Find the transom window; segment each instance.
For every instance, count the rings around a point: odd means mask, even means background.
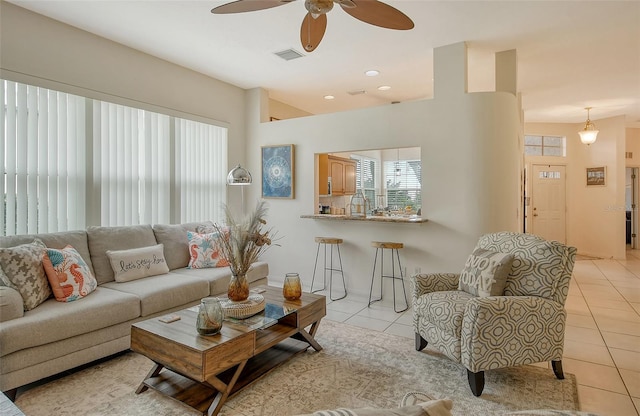
[[[566,157],[566,138],[561,136],[525,135],[525,155],[530,156],[547,156]]]

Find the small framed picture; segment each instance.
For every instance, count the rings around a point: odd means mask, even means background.
[[[586,168],[586,186],[606,186],[606,167],[602,166],[603,167],[596,167]]]
[[[261,148],[262,172],[262,198],[273,198],[294,199],[294,178],[295,174],[294,157],[294,144],[288,145],[264,146]]]

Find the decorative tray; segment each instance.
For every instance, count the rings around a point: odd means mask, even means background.
[[[242,319],[252,316],[264,310],[265,308],[265,298],[260,294],[251,293],[247,299],[239,302],[235,302],[228,299],[220,299],[220,303],[225,314],[225,317],[231,318]]]

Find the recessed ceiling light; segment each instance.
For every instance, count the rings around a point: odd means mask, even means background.
[[[379,71],[375,70],[369,70],[365,72],[365,75],[371,77],[379,75]]]
[[[326,100],[332,100],[336,97],[332,95],[325,95],[324,98]]]
[[[391,86],[385,85],[383,85],[378,87],[378,90],[382,91],[386,91],[391,89]]]

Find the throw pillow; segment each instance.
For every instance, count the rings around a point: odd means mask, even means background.
[[[478,297],[497,296],[502,295],[506,284],[507,278],[511,270],[512,263],[514,258],[512,254],[500,253],[482,249],[476,249],[468,258],[460,277],[458,289]]]
[[[126,250],[107,250],[106,252],[115,275],[115,281],[121,283],[156,275],[168,273],[169,271],[164,255],[164,247],[162,243],[157,245]]]
[[[196,232],[200,234],[208,234],[216,232],[216,231],[215,227],[211,224],[199,224],[195,229]]]
[[[51,290],[42,264],[42,260],[46,247],[39,239],[35,239],[32,243],[20,245],[15,247],[5,248],[0,248],[0,266],[13,286],[19,292],[23,299],[25,311],[31,310],[42,303],[51,296]]]
[[[10,281],[8,277],[4,272],[0,266],[0,286],[4,286],[9,287],[15,290],[17,290],[17,287]]]
[[[57,301],[64,302],[70,302],[86,296],[97,288],[97,282],[89,267],[77,250],[68,244],[64,249],[57,249],[47,248],[42,260],[45,271],[55,297]]]
[[[217,240],[219,236],[218,232],[202,234],[189,231],[188,230],[187,235],[189,243],[189,247],[190,259],[188,268],[203,268],[224,267],[229,266],[227,260],[222,257],[218,246]]]

